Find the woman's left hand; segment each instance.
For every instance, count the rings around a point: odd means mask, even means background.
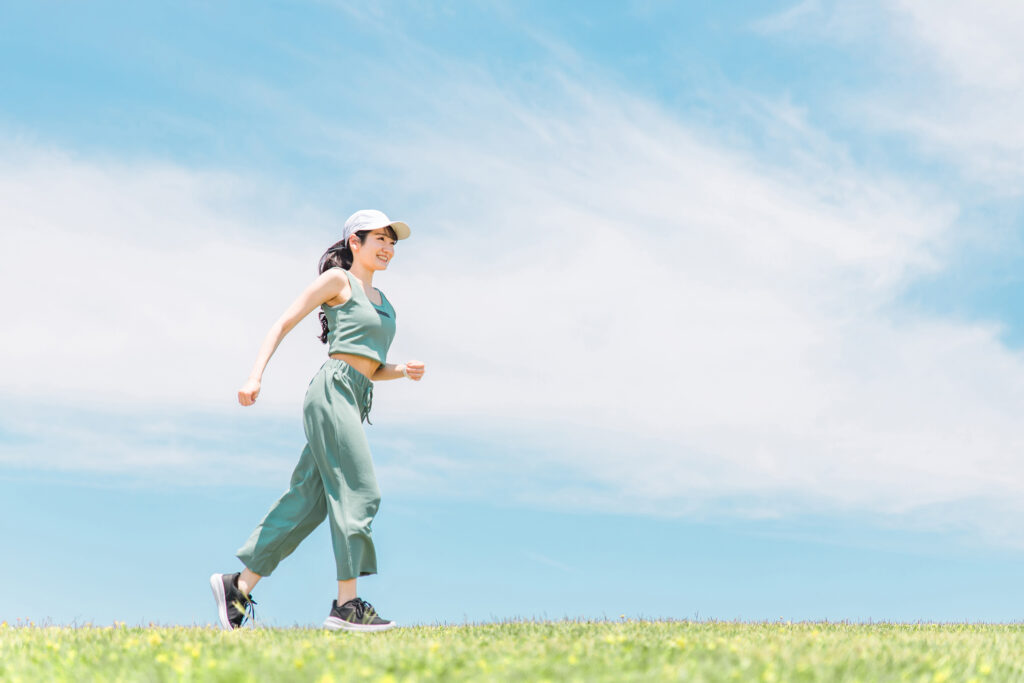
[[[425,371],[425,364],[422,362],[413,360],[405,363],[404,365],[406,369],[406,376],[410,379],[419,381],[422,378]]]

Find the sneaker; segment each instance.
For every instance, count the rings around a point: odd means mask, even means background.
[[[231,574],[223,574],[215,573],[211,575],[210,582],[217,605],[220,624],[225,629],[229,630],[241,628],[248,617],[255,623],[254,610],[252,606],[256,604],[251,595],[247,596],[238,588],[237,583],[240,572]]]
[[[330,615],[326,618],[323,624],[324,628],[333,631],[337,630],[360,631],[383,631],[395,627],[395,622],[382,619],[368,602],[362,600],[357,597],[339,606],[336,600],[332,601],[332,607]]]

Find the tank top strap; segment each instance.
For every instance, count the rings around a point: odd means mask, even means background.
[[[355,284],[354,277],[349,270],[342,268],[343,271],[346,275],[349,281],[351,287],[355,288]],[[351,295],[354,296],[354,288]]]
[[[376,290],[380,293],[382,300],[381,307],[394,313],[394,309],[390,302],[381,290]]]

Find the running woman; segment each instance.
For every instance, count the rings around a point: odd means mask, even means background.
[[[283,338],[318,305],[322,328],[321,341],[328,345],[329,357],[313,378],[304,397],[303,416],[307,443],[292,474],[289,489],[276,501],[236,555],[246,568],[231,574],[213,573],[210,579],[222,628],[239,629],[247,619],[254,619],[252,589],[262,577],[268,576],[325,518],[329,520],[338,578],[338,594],[323,625],[327,630],[382,631],[395,627],[357,594],[356,578],[377,573],[376,555],[371,535],[371,524],[380,504],[380,493],[362,420],[369,422],[373,382],[403,377],[419,381],[426,370],[422,361],[393,364],[384,362],[396,330],[396,312],[382,292],[372,286],[374,272],[385,270],[394,256],[396,241],[410,237],[410,227],[375,210],[359,210],[346,220],[342,239],[327,250],[319,261],[319,275],[294,301],[267,333],[249,378],[237,394],[242,406],[251,406],[259,394],[263,370]]]

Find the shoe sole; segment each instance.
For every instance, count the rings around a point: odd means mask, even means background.
[[[324,628],[331,631],[341,630],[365,632],[377,632],[391,629],[396,626],[395,622],[389,622],[385,624],[376,625],[362,624],[356,624],[330,616],[322,623]]]
[[[222,580],[223,574],[213,573],[210,578],[210,583],[218,608],[218,614],[220,623],[223,629],[228,630],[233,630],[229,620],[228,621],[226,597]]]

